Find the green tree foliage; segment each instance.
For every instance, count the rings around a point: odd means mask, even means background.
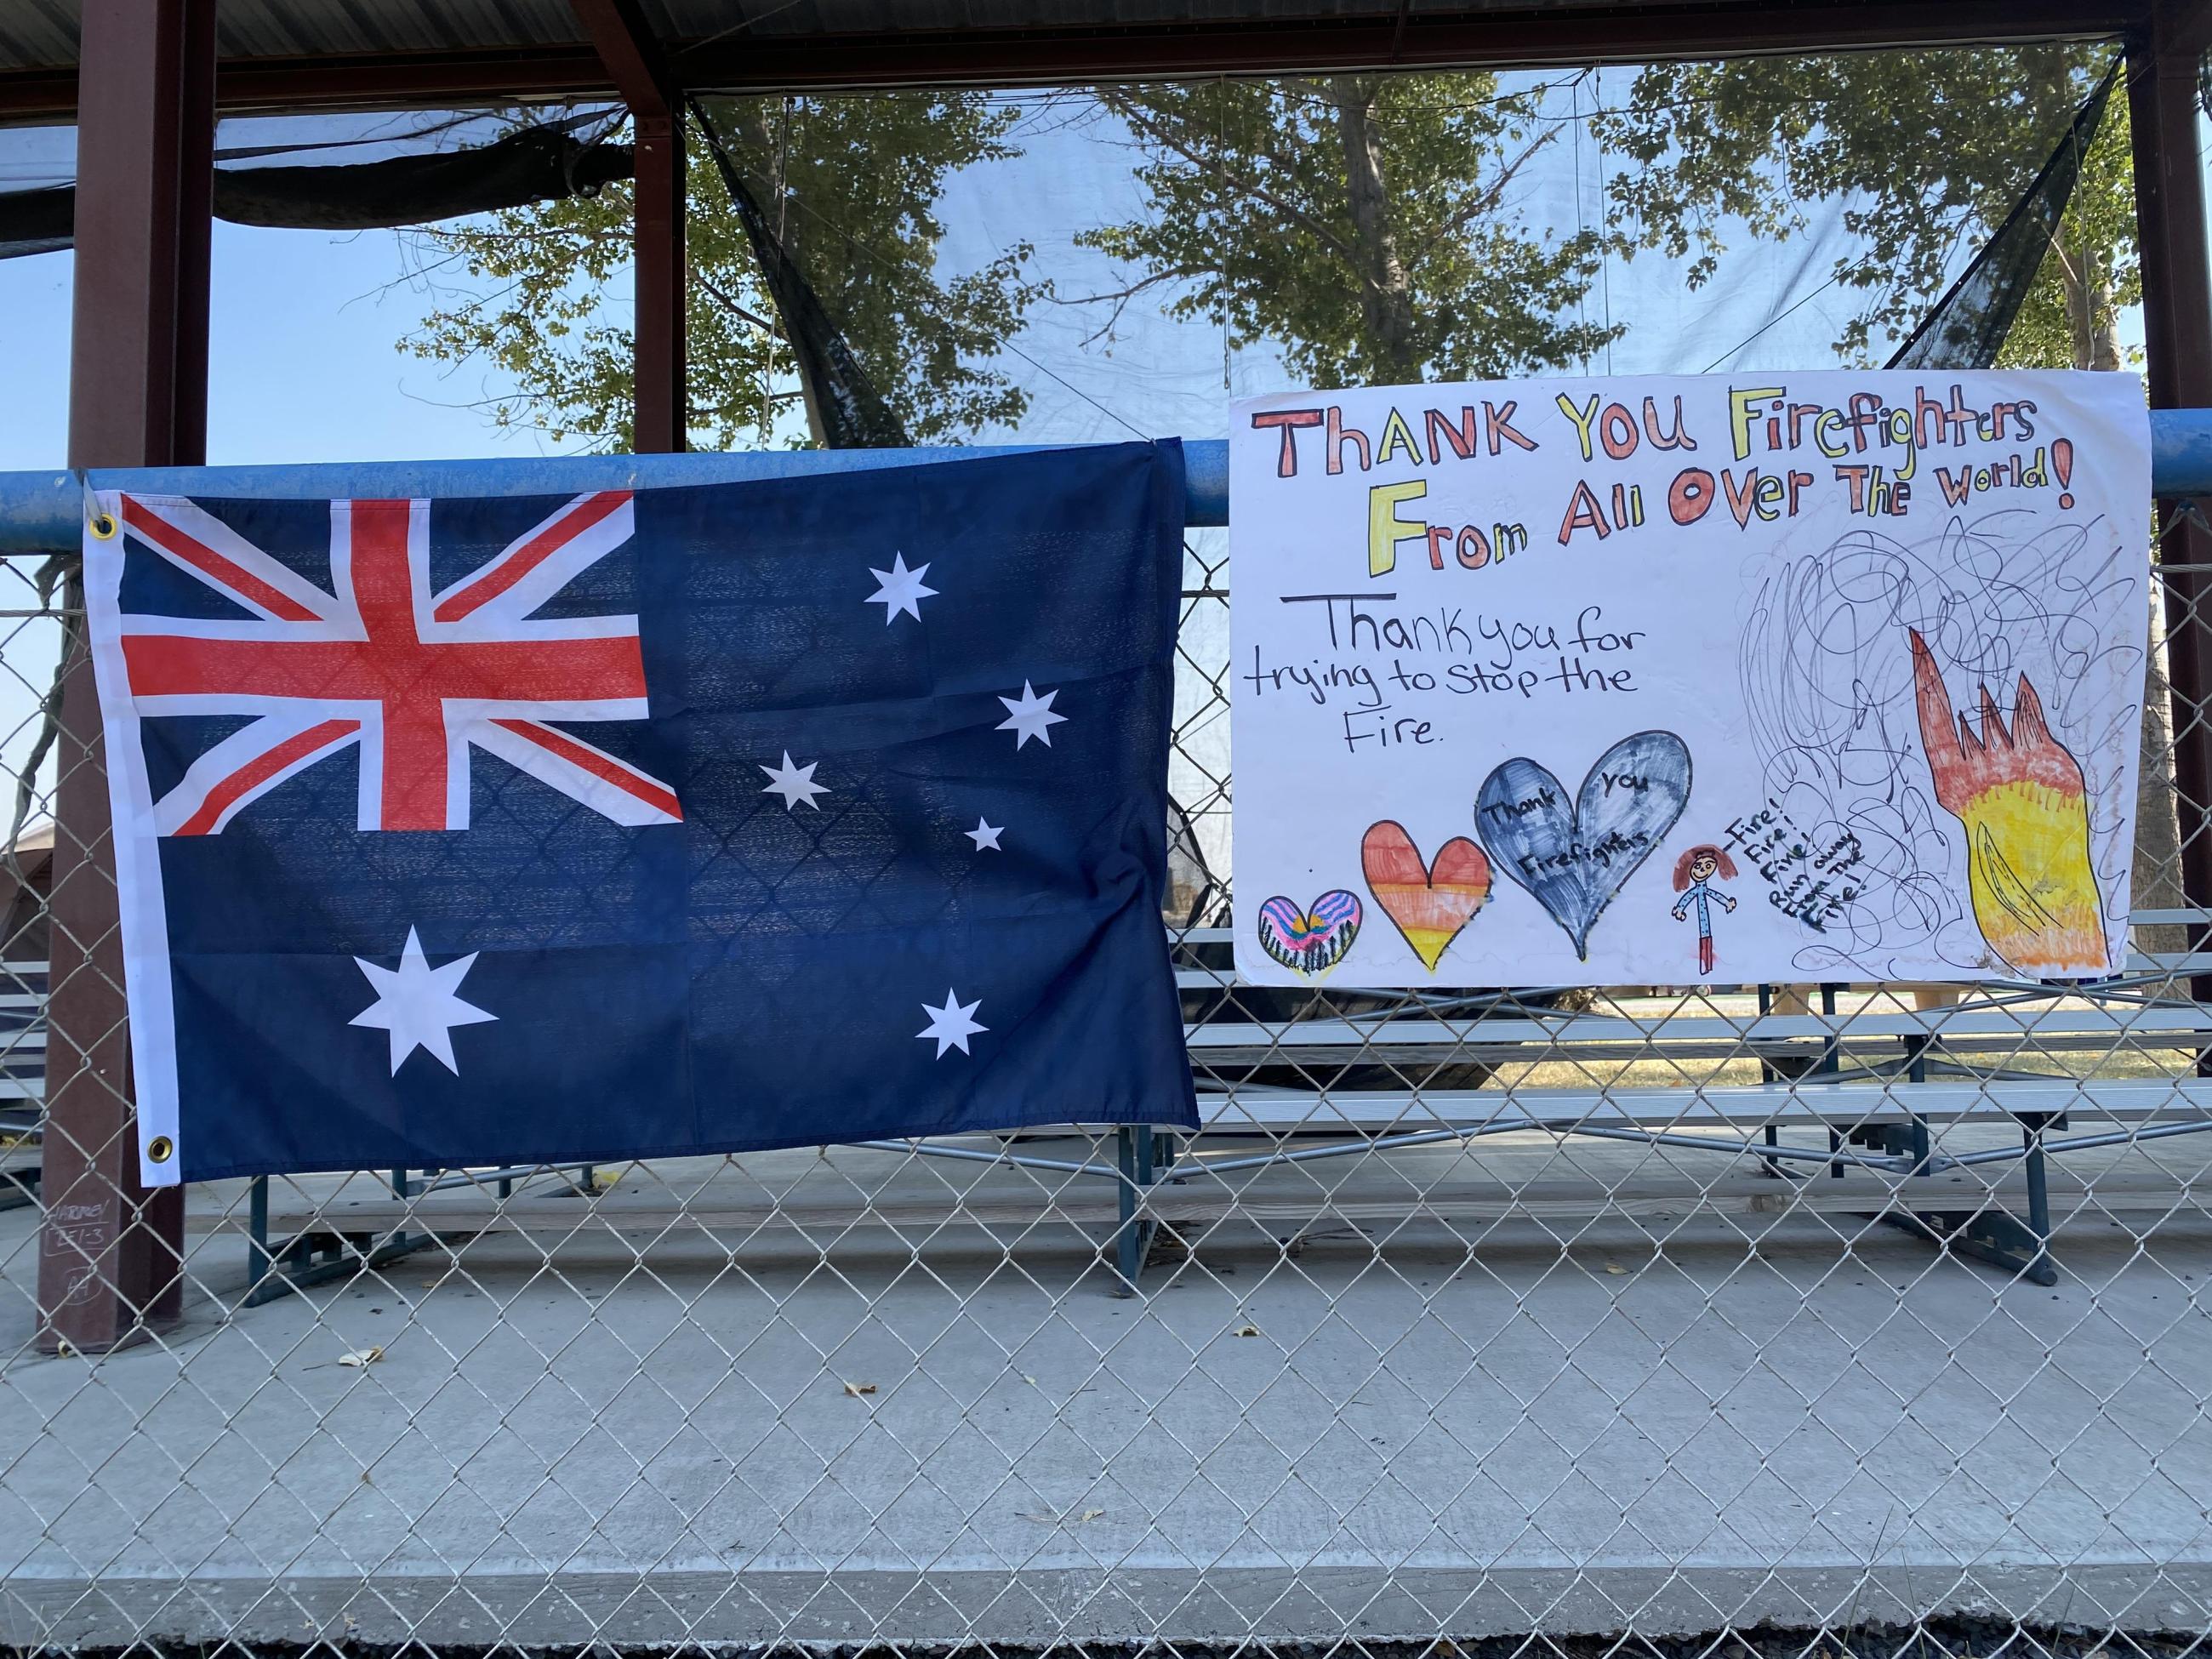
[[[1030,244],[1013,246],[981,270],[945,281],[936,267],[944,228],[934,212],[948,179],[960,168],[1013,154],[1005,139],[1018,113],[977,94],[950,93],[839,99],[715,100],[708,110],[780,237],[915,442],[945,442],[1022,416],[1027,394],[991,362],[1048,285],[1029,279]],[[621,450],[631,442],[630,339],[628,327],[603,315],[605,293],[626,289],[632,198],[626,184],[591,197],[536,204],[416,234],[440,301],[403,346],[422,358],[492,367],[519,388],[490,409],[498,423],[533,425]],[[723,183],[696,131],[688,134],[689,394],[692,431],[717,447],[773,441],[801,433],[805,403],[783,329]]]
[[[2055,240],[2034,286],[2031,289],[1997,360],[2000,367],[2117,369],[2140,352],[2123,350],[2118,334],[2118,314],[2142,301],[2142,278],[2137,246],[2130,108],[2124,88],[2115,88],[2097,136],[2083,159],[2081,171]]]
[[[1626,226],[1615,246],[1690,257],[1692,287],[1716,276],[1730,234],[1781,240],[1808,228],[1806,204],[1844,200],[1844,225],[1859,245],[1834,263],[1833,280],[1865,298],[1836,346],[1847,358],[1869,361],[1881,336],[1908,334],[1941,295],[1959,252],[1982,245],[2012,210],[2111,61],[2110,46],[2058,45],[1652,66],[1638,72],[1624,107],[1600,118],[1602,139],[1632,164],[1612,182]],[[2123,366],[2118,313],[2141,299],[2127,98],[2115,88],[2051,246],[1997,358],[2001,367],[2116,369]],[[2181,904],[2166,674],[2154,606],[2154,641],[2141,733],[2132,893],[2138,906]],[[2145,929],[2148,949],[2183,949],[2180,929]]]
[[[1945,288],[1960,252],[1984,241],[2017,201],[2111,60],[2106,46],[2053,45],[1652,65],[1638,72],[1625,103],[1598,118],[1606,147],[1631,163],[1613,179],[1616,246],[1688,258],[1691,287],[1713,280],[1733,236],[1777,241],[1803,233],[1837,201],[1853,246],[1834,261],[1833,281],[1863,298],[1836,346],[1848,360],[1868,361],[1883,337],[1908,334]],[[2025,307],[2005,362],[2021,366],[2118,367],[2117,311],[2139,297],[2124,96],[2114,94],[2059,238]]]
[[[1582,361],[1619,331],[1575,316],[1598,270],[1601,240],[1595,231],[1550,236],[1530,228],[1511,194],[1516,178],[1556,131],[1534,132],[1527,99],[1499,98],[1494,76],[1471,74],[1343,76],[1104,89],[1097,97],[1128,129],[1146,155],[1136,173],[1149,198],[1143,218],[1087,232],[1077,239],[1141,272],[1127,288],[1098,297],[1119,307],[1154,289],[1165,289],[1169,315],[1224,320],[1237,343],[1273,342],[1297,378],[1322,385],[1497,376]]]

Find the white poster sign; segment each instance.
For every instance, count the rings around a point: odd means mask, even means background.
[[[1287,394],[1237,404],[1231,444],[1236,965],[1255,982],[1400,987],[2092,977],[2118,970],[2124,949],[2148,622],[2149,429],[2139,383],[2118,374],[1863,372],[1504,382]]]

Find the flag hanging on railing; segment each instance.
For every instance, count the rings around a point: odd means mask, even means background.
[[[1183,499],[1181,452],[1172,442],[1077,449],[755,483],[538,498],[285,501],[100,494],[87,525],[87,588],[113,796],[143,1176],[151,1183],[299,1170],[605,1161],[1074,1122],[1195,1123],[1164,929],[1165,781]]]

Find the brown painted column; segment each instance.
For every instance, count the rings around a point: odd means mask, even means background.
[[[2158,4],[2143,28],[2127,41],[2127,70],[2144,296],[2143,307],[2149,401],[2156,408],[2212,408],[2212,263],[2208,263],[2206,213],[2197,127],[2198,58],[2205,46],[2204,7]],[[2160,557],[2164,567],[2182,884],[2188,905],[2212,909],[2212,532],[2201,518],[2182,514],[2183,501],[2159,501],[2159,522],[2172,524],[2160,541]],[[2212,975],[2192,980],[2195,998],[2212,1000]],[[2212,929],[2192,927],[2193,949],[2205,951]],[[2200,1071],[2212,1070],[2209,1055],[2200,1055]]]
[[[82,24],[70,459],[78,468],[197,463],[204,460],[216,0],[83,0]],[[176,1321],[181,1308],[182,1189],[140,1186],[107,793],[94,678],[76,634],[67,645],[60,733],[55,747],[57,828],[51,915],[47,1119],[43,1151],[45,1218],[39,1267],[40,1346],[98,1352],[139,1340]],[[69,584],[71,609],[81,610],[81,586]]]
[[[653,115],[635,112],[635,197],[634,447],[636,453],[672,453],[684,450],[687,436],[684,224],[685,221],[685,171],[682,124],[670,113]]]
[[[635,453],[672,453],[685,448],[688,421],[685,381],[684,155],[680,88],[638,0],[570,0],[571,10],[633,116],[635,185],[633,232],[635,285],[633,448]]]

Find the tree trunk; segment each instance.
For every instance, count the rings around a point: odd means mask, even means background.
[[[1394,381],[1409,382],[1419,380],[1424,366],[1415,339],[1409,280],[1398,252],[1385,186],[1382,141],[1371,119],[1382,83],[1376,76],[1336,76],[1327,81],[1328,94],[1335,109],[1346,170],[1347,191],[1359,268],[1356,271],[1365,329],[1377,364]]]
[[[2136,833],[2131,866],[2132,908],[2180,908],[2187,902],[2180,881],[2179,850],[2165,621],[2155,588],[2150,599],[2149,652],[2140,738]],[[2140,927],[2135,935],[2139,947],[2148,951],[2181,951],[2188,949],[2188,930],[2180,926],[2168,924]]]
[[[2152,593],[2149,642],[2139,737],[2139,766],[2136,799],[2136,831],[2131,859],[2131,902],[2134,908],[2180,908],[2185,902],[2179,883],[2179,843],[2172,766],[2172,741],[2162,612]],[[2075,368],[2109,372],[2123,366],[2108,264],[2099,252],[2059,244],[2056,246],[2074,352]],[[2187,949],[2186,929],[2161,924],[2135,930],[2137,947],[2148,951],[2179,951]]]
[[[799,229],[788,210],[788,191],[781,162],[781,149],[767,118],[765,100],[756,99],[732,100],[739,139],[732,158],[769,222],[777,240],[794,264],[799,259]],[[812,444],[818,448],[827,445],[827,428],[821,411],[822,391],[812,381],[805,354],[793,350],[793,355]]]
[[[2074,368],[2109,373],[2121,368],[2122,360],[2117,329],[2117,312],[2107,262],[2100,251],[2069,246],[2063,238],[2054,240],[2074,353]]]

